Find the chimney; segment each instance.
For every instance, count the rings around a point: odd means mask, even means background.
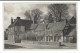
[[[15,21],[17,19],[14,19],[14,23]]]
[[[21,17],[17,17],[18,21],[20,18]]]
[[[11,16],[11,24],[13,24],[13,18]]]
[[[56,20],[58,22],[62,21],[61,20],[61,14],[60,12],[60,16],[57,17]]]
[[[34,23],[34,16],[33,18],[33,25]]]
[[[66,18],[66,25],[68,21]]]
[[[58,18],[56,18],[56,22],[58,22]]]

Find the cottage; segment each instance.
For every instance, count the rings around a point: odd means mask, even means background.
[[[76,18],[74,17],[72,17],[66,25],[63,31],[64,33],[64,42],[71,43],[75,43],[76,41]]]
[[[55,42],[63,41],[63,33],[62,29],[63,31],[66,24],[66,20],[64,20],[60,22],[50,23],[49,23],[47,27],[49,28],[46,28],[46,24],[45,23],[33,24],[31,26],[31,30],[33,33],[34,35],[35,33],[36,40],[41,41]],[[31,33],[30,32],[30,34],[31,34]]]
[[[45,38],[47,41],[59,42],[61,39],[63,42],[62,36],[63,38],[63,33],[62,29],[63,31],[66,24],[66,21],[64,20],[60,22],[49,23],[48,28],[50,29],[46,29],[46,32],[45,35],[46,33]]]
[[[8,38],[9,41],[14,41],[12,42],[16,41],[14,42],[19,42],[23,39],[25,39],[25,32],[29,30],[30,30],[30,28],[32,21],[30,20],[24,20],[19,18],[21,17],[16,17],[18,18],[13,21],[13,19],[11,19],[11,23],[8,28],[9,31]]]
[[[59,21],[54,20],[54,21],[50,23],[46,23],[44,22],[46,21],[42,21],[45,23],[39,22],[40,23],[34,23],[34,21],[30,20],[28,20],[20,19],[20,17],[16,17],[18,18],[14,20],[11,18],[11,23],[8,28],[8,40],[13,42],[17,42],[18,43],[22,41],[20,40],[24,40],[37,41],[43,41],[47,42],[45,41],[50,42],[73,42],[77,39],[73,38],[75,37],[74,32],[76,31],[71,29],[73,28],[70,27],[72,27],[68,21],[66,20],[68,19],[61,19],[61,21],[57,22]],[[72,32],[70,31],[72,30]],[[74,37],[73,36],[74,34]]]
[[[8,34],[9,32],[7,28],[4,32],[4,40],[8,40]]]

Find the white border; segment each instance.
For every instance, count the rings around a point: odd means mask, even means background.
[[[43,52],[50,53],[54,53],[52,52],[56,53],[60,52],[59,53],[61,52],[62,53],[79,53],[80,51],[79,47],[80,48],[79,44],[80,46],[80,36],[79,32],[80,28],[79,30],[80,24],[79,25],[80,21],[80,15],[79,17],[80,12],[80,8],[79,5],[80,7],[80,2],[78,1],[0,1],[0,53],[15,53],[13,52],[18,53],[16,52],[23,53],[21,52],[26,53],[26,52],[29,53],[36,53],[34,52],[41,53],[45,53]],[[77,40],[78,44],[77,42],[78,47],[77,45],[78,49],[77,50],[71,49],[32,49],[34,50],[30,49],[16,50],[4,50],[3,45],[4,47],[4,43],[3,36],[4,38],[3,27],[3,3],[29,3],[34,4],[32,3],[36,4],[40,3],[39,4],[41,3],[42,4],[46,3],[44,4],[51,3],[76,3],[77,9],[76,7],[77,13]]]

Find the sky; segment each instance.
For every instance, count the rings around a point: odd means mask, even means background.
[[[45,14],[49,11],[48,10],[47,6],[49,6],[49,4],[33,4],[21,3],[17,4],[19,3],[5,3],[4,6],[4,29],[5,29],[10,25],[11,21],[11,17],[13,17],[13,19],[16,19],[17,16],[21,17],[21,19],[26,19],[26,16],[24,14],[26,11],[38,8],[39,9],[44,12],[42,13]],[[76,16],[76,5],[72,4],[68,4],[69,9],[68,10],[70,19],[73,15]]]

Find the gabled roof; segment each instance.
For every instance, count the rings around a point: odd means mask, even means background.
[[[36,31],[39,30],[45,30],[46,28],[46,24],[38,24],[38,27],[37,25]]]
[[[31,28],[32,30],[37,28],[38,24],[31,24],[30,30]]]
[[[64,20],[60,22],[49,23],[48,26],[49,29],[46,29],[46,24],[32,24],[31,26],[31,30],[32,28],[36,30],[34,31],[46,31],[44,30],[48,31],[52,31],[53,36],[54,35],[62,33],[62,31],[64,28],[66,24],[66,20]],[[46,35],[47,35],[47,34],[46,33]]]
[[[65,25],[66,25],[66,21],[65,20],[61,22],[50,23],[48,27],[50,27],[52,31],[56,32],[64,29]]]
[[[17,19],[12,23],[14,24],[10,24],[9,27],[10,28],[14,26],[26,26],[30,25],[32,22],[32,20],[25,20],[21,19]],[[27,25],[27,24],[28,24],[29,25]]]
[[[36,30],[34,31],[43,30],[46,28],[46,24],[40,23],[36,24],[31,24],[31,29]]]
[[[72,17],[69,22],[71,23],[69,24],[76,24],[76,18],[74,17]]]
[[[73,31],[76,31],[76,26],[70,26],[66,33],[65,32],[65,36],[72,36],[75,32]]]
[[[51,29],[48,29],[52,31],[52,35],[54,35],[54,36],[59,34],[59,36],[62,32],[62,31],[64,28],[66,24],[66,21],[64,20],[60,22],[51,23],[47,26]]]

